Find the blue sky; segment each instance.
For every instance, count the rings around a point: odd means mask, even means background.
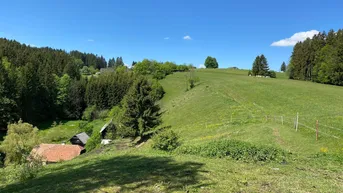
[[[265,0],[241,0],[237,1],[225,0],[213,0],[209,1],[193,0],[101,0],[94,1],[86,0],[78,1],[66,0],[52,1],[40,0],[22,1],[12,0],[1,3],[0,16],[0,36],[16,40],[20,42],[37,46],[47,46],[68,50],[79,50],[85,52],[90,52],[107,57],[105,58],[122,56],[125,63],[131,64],[133,60],[139,61],[145,58],[161,61],[173,61],[179,63],[190,63],[196,66],[203,64],[206,57],[211,56],[216,57],[221,68],[236,66],[240,68],[250,68],[255,57],[263,53],[267,58],[271,69],[278,70],[283,61],[288,62],[294,42],[299,41],[314,34],[318,31],[343,28],[343,1],[337,0],[289,0],[285,1]]]

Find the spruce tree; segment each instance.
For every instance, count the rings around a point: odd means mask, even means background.
[[[0,128],[6,128],[7,123],[13,122],[17,120],[19,118],[18,115],[18,107],[16,102],[13,97],[15,93],[11,92],[12,81],[9,76],[8,72],[5,67],[2,63],[0,57]]]
[[[123,102],[124,114],[122,119],[122,123],[126,128],[125,132],[122,132],[121,136],[139,136],[144,137],[145,133],[158,126],[161,122],[160,106],[156,103],[157,99],[153,96],[152,91],[152,86],[151,82],[146,79],[148,78],[143,77],[139,77],[133,84],[125,98]]]
[[[108,63],[108,67],[114,67],[116,64],[116,60],[114,58],[110,58],[112,59],[109,59]]]
[[[283,62],[280,68],[281,71],[284,72],[286,71],[286,66],[285,62]]]
[[[259,75],[268,76],[269,68],[269,67],[266,57],[262,54],[260,57],[260,68],[261,68],[259,73],[261,74]]]
[[[257,76],[255,75],[259,75],[260,67],[260,56],[257,56],[254,61],[252,69],[252,75]]]

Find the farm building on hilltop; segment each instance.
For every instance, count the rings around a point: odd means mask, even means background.
[[[40,144],[40,145],[33,148],[30,155],[34,158],[39,158],[41,159],[43,163],[47,164],[48,163],[55,163],[57,162],[70,160],[78,156],[82,153],[83,153],[84,148],[78,145],[74,145],[54,144]]]
[[[74,145],[79,145],[83,147],[85,146],[89,138],[89,137],[85,132],[81,132],[83,133],[80,133],[74,136],[70,139],[70,142]]]

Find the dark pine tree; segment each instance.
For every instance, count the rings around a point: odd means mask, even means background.
[[[285,62],[283,62],[280,68],[281,71],[284,72],[286,71],[286,66]]]
[[[161,123],[161,119],[160,108],[157,103],[156,99],[152,94],[152,84],[147,78],[143,77],[139,77],[133,84],[123,102],[124,114],[122,121],[122,124],[130,131],[122,135],[135,136],[139,136],[144,137],[144,134],[157,126]]]

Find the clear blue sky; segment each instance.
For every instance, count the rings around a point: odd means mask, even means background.
[[[195,0],[100,0],[93,1],[87,0],[78,1],[66,0],[53,1],[39,0],[23,1],[12,0],[1,3],[0,16],[0,36],[16,40],[20,42],[37,46],[47,46],[68,50],[77,50],[94,53],[107,57],[105,58],[122,56],[125,63],[131,64],[133,60],[139,61],[145,58],[161,61],[173,61],[179,63],[191,63],[196,66],[204,63],[205,58],[209,55],[217,58],[220,68],[235,66],[242,68],[250,68],[255,57],[259,54],[265,54],[272,69],[278,70],[283,60],[288,62],[292,49],[292,42],[300,40],[304,37],[311,36],[315,31],[297,34],[291,39],[276,43],[271,47],[272,43],[292,36],[296,33],[314,30],[320,31],[343,28],[343,0],[289,0],[285,1],[265,0],[241,0],[237,1],[225,0],[213,0],[209,1]]]

